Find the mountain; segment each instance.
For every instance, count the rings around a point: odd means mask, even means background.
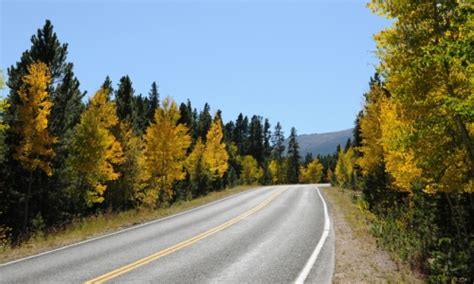
[[[353,128],[345,130],[318,134],[308,134],[298,135],[297,138],[300,148],[300,154],[303,159],[307,153],[312,153],[314,157],[319,154],[323,155],[335,153],[338,144],[344,147],[346,143],[348,138],[353,139]],[[285,142],[287,148],[288,145],[288,139]]]

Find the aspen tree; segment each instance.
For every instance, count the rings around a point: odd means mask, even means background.
[[[18,113],[18,122],[15,126],[14,131],[21,137],[19,144],[15,149],[14,158],[19,161],[23,168],[29,172],[28,186],[25,201],[23,229],[24,231],[27,225],[29,210],[29,198],[31,194],[31,188],[33,176],[33,172],[39,169],[49,176],[53,174],[50,159],[55,155],[52,146],[56,141],[56,138],[50,135],[48,131],[48,119],[52,106],[47,89],[51,79],[48,67],[43,62],[37,62],[28,66],[28,74],[22,77],[22,84],[18,92],[20,103],[17,107]]]
[[[153,123],[147,128],[145,136],[145,174],[148,182],[144,203],[150,206],[156,206],[161,193],[168,200],[174,195],[173,188],[174,182],[185,179],[184,162],[186,157],[186,153],[191,143],[191,138],[188,133],[188,129],[185,125],[178,123],[180,114],[175,102],[170,98],[166,98],[163,102],[162,106],[156,109]]]

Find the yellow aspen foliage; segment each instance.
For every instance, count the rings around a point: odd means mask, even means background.
[[[21,164],[26,169],[31,172],[39,169],[46,173],[49,177],[53,173],[49,159],[55,155],[51,145],[56,142],[56,138],[52,137],[48,131],[48,119],[52,107],[52,103],[49,98],[48,87],[51,80],[50,73],[47,65],[41,62],[32,63],[28,68],[28,74],[22,78],[22,85],[18,93],[20,101],[17,107],[18,111],[18,122],[15,127],[15,132],[19,134],[21,138],[19,145],[16,147],[14,156]]]
[[[381,136],[380,121],[380,101],[384,99],[381,88],[378,86],[374,86],[367,95],[367,100],[364,111],[364,115],[360,119],[360,129],[362,140],[362,145],[358,149],[362,154],[362,156],[358,158],[356,163],[359,165],[364,175],[368,174],[375,171],[376,167],[383,163],[384,156],[383,149],[380,143]]]
[[[178,122],[180,114],[174,101],[169,97],[164,100],[162,107],[156,109],[154,117],[154,122],[147,128],[145,136],[145,166],[144,170],[147,177],[147,188],[144,203],[149,206],[156,206],[162,192],[168,199],[174,195],[173,186],[174,182],[184,179],[185,175],[184,167],[187,150],[191,143],[191,138],[185,125]]]
[[[385,161],[387,170],[394,179],[394,183],[400,190],[409,192],[413,182],[420,178],[421,173],[420,169],[416,166],[414,152],[405,146],[408,144],[408,140],[411,135],[411,128],[409,123],[401,120],[401,115],[399,111],[397,111],[397,105],[388,100],[381,102],[381,131],[382,135],[380,140],[385,154]]]
[[[263,174],[263,170],[259,167],[257,162],[253,156],[249,155],[247,155],[243,157],[239,157],[239,161],[242,167],[242,169],[240,177],[244,184],[254,184],[256,183],[262,178]]]
[[[323,165],[318,161],[320,160],[313,160],[312,162],[307,165],[307,167],[303,167],[303,165],[300,169],[300,179],[302,183],[319,183],[321,180],[323,173]]]
[[[430,193],[443,192],[471,192],[474,178],[474,135],[473,131],[474,111],[474,94],[473,89],[474,67],[471,57],[474,22],[471,12],[474,6],[473,1],[455,1],[447,2],[423,1],[414,5],[407,0],[381,1],[373,0],[370,6],[377,13],[393,19],[393,25],[376,35],[378,55],[381,60],[379,71],[384,74],[385,86],[391,94],[390,106],[396,106],[396,112],[386,114],[384,119],[393,119],[384,123],[386,135],[382,129],[383,149],[390,151],[384,154],[388,172],[395,180],[397,186],[406,191],[414,180],[420,181],[425,190]],[[390,137],[395,137],[397,141],[390,141]]]
[[[71,154],[68,160],[71,175],[76,181],[77,190],[88,206],[92,206],[95,203],[102,203],[104,200],[104,194],[107,189],[106,182],[118,179],[120,175],[114,168],[114,165],[121,165],[124,161],[124,157],[121,145],[111,131],[111,128],[117,125],[118,121],[115,104],[109,100],[109,91],[105,89],[100,89],[91,99],[87,108],[81,116],[80,123],[76,126],[72,142],[71,150]]]
[[[271,177],[273,185],[274,184],[277,184],[282,182],[279,179],[279,175],[280,171],[278,168],[279,166],[277,161],[275,160],[271,160],[268,167]]]
[[[220,119],[218,118],[213,121],[213,122],[206,136],[206,146],[203,155],[204,160],[208,167],[211,179],[222,178],[225,173],[228,169],[228,164],[229,156],[226,150],[226,145],[222,142],[223,138],[223,133]]]
[[[341,148],[338,154],[338,158],[335,170],[335,176],[339,186],[344,187],[351,187],[352,185],[354,169],[354,152],[351,146],[345,153]]]
[[[206,150],[206,146],[202,142],[202,141],[199,137],[193,149],[193,150],[187,158],[185,162],[185,166],[189,174],[191,181],[195,182],[204,176],[209,178],[209,171],[207,170],[208,166],[207,166],[203,157]]]
[[[123,121],[119,123],[120,128],[119,133],[120,131],[119,140],[123,142],[121,143],[124,154],[124,163],[119,167],[122,174],[121,181],[122,190],[125,190],[126,197],[135,202],[139,202],[144,199],[144,190],[145,188],[146,172],[142,170],[145,168],[144,143],[142,137],[134,134],[133,129],[127,121]]]

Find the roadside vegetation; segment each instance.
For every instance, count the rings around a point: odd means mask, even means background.
[[[390,255],[378,246],[377,240],[371,233],[370,229],[376,217],[372,213],[362,206],[360,192],[349,190],[343,190],[334,187],[322,188],[322,190],[330,207],[331,216],[335,233],[336,251],[336,260],[335,269],[333,277],[333,283],[423,283],[422,275],[417,275],[411,271],[410,267],[402,262],[398,257]]]
[[[415,4],[403,0],[397,1],[373,1],[369,6],[376,13],[392,20],[394,25],[375,35],[380,62],[377,73],[371,78],[363,109],[357,116],[353,142],[337,152],[337,161],[332,178],[333,184],[360,192],[357,198],[359,206],[371,214],[370,230],[382,247],[420,273],[425,274],[427,282],[438,283],[455,282],[472,283],[474,272],[474,94],[473,36],[474,24],[473,12],[474,4],[468,1],[427,1]]]

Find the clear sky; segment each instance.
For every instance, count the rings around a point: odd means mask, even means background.
[[[273,126],[280,120],[287,135],[291,126],[295,126],[299,134],[320,133],[350,128],[362,104],[362,94],[367,90],[369,77],[373,74],[376,62],[373,34],[388,25],[388,21],[371,13],[364,1],[315,0],[311,1],[184,1],[112,1],[108,0],[58,1],[35,1],[1,0],[1,47],[0,68],[5,69],[19,60],[22,52],[30,47],[30,38],[44,23],[45,19],[51,19],[60,40],[69,44],[68,60],[74,62],[74,69],[83,89],[93,94],[109,74],[115,86],[121,76],[128,74],[131,78],[136,93],[147,94],[153,81],[158,83],[161,97],[172,96],[179,103],[189,98],[195,107],[201,108],[206,101],[210,104],[213,112],[221,108],[225,121],[234,120],[240,112],[249,115],[258,114],[269,119]]]

